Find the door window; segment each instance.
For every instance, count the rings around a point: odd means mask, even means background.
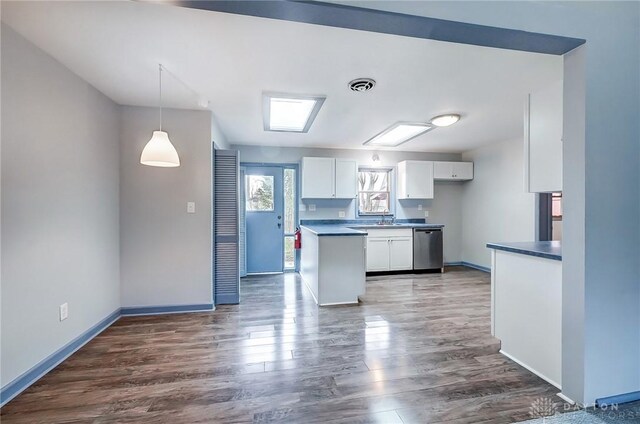
[[[250,212],[265,211],[271,212],[274,211],[274,176],[252,175],[245,175],[246,199],[246,211]]]

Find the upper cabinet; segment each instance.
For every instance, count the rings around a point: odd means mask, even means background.
[[[303,157],[301,165],[301,198],[324,199],[352,199],[357,197],[357,161],[349,159],[321,158],[312,157]]]
[[[347,159],[335,159],[335,198],[344,199],[349,199],[356,198],[358,193],[357,178],[357,163],[355,160]]]
[[[463,181],[472,180],[474,176],[473,162],[434,162],[434,180],[459,181]]]
[[[398,162],[397,189],[397,199],[432,199],[434,196],[434,162],[428,161],[415,161],[410,160]]]
[[[563,124],[563,85],[561,80],[544,89],[529,94],[525,102],[525,134],[524,138],[525,160],[525,190],[532,193],[555,192],[562,191],[562,146]]]

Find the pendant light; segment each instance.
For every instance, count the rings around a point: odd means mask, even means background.
[[[162,65],[159,63],[159,130],[153,132],[152,137],[143,149],[140,159],[140,163],[144,165],[160,167],[176,167],[180,166],[180,160],[176,150],[169,138],[167,132],[162,131]]]

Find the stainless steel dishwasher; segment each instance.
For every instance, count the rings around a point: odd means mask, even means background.
[[[443,238],[442,229],[438,228],[414,228],[413,233],[413,266],[414,270],[443,270]]]

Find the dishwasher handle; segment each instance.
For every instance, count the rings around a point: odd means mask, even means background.
[[[414,231],[415,232],[429,233],[436,232],[441,232],[441,230],[439,229],[423,229],[415,228]]]

